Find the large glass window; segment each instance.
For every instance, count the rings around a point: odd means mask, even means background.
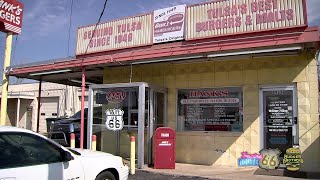
[[[177,126],[179,131],[228,131],[239,132],[243,131],[243,117],[242,113],[243,105],[243,97],[242,88],[238,87],[228,87],[224,88],[213,88],[191,89],[178,89],[178,113]]]

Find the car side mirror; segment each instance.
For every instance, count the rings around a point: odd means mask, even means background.
[[[74,160],[74,158],[71,154],[71,153],[67,151],[63,151],[62,154],[63,162],[65,162],[69,161]]]

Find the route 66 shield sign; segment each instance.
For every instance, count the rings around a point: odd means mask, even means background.
[[[117,131],[121,130],[123,127],[123,117],[124,111],[121,109],[108,109],[105,111],[106,115],[106,123],[105,123],[108,130]]]
[[[261,154],[263,155],[263,159],[261,159],[259,163],[259,167],[263,169],[270,170],[276,169],[278,168],[280,164],[280,160],[279,156],[281,153],[281,151],[277,149],[264,149],[260,151],[260,155]]]

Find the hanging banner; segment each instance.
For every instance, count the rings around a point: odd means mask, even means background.
[[[153,43],[159,43],[172,41],[183,40],[184,38],[185,11],[186,5],[179,5],[173,7],[157,10],[154,11],[154,24],[153,26],[154,30]]]
[[[13,0],[0,0],[0,30],[4,32],[11,32],[15,34],[21,34],[22,23],[23,9],[23,4],[17,1]]]
[[[218,1],[197,5],[191,6],[187,8],[187,33],[186,38],[187,40],[228,35],[261,31],[268,31],[274,29],[283,29],[293,27],[307,26],[306,4],[305,0],[249,0],[243,1],[225,0],[223,1]]]
[[[147,45],[152,44],[152,14],[147,14],[145,15],[137,16],[119,20],[98,24],[95,29],[95,25],[88,26],[84,27],[80,27],[78,30],[76,55],[80,55],[100,52],[139,46]]]

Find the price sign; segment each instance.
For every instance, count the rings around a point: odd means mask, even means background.
[[[118,131],[122,129],[123,127],[123,117],[124,111],[121,109],[107,109],[105,113],[106,113],[106,125],[107,129],[114,131]]]

